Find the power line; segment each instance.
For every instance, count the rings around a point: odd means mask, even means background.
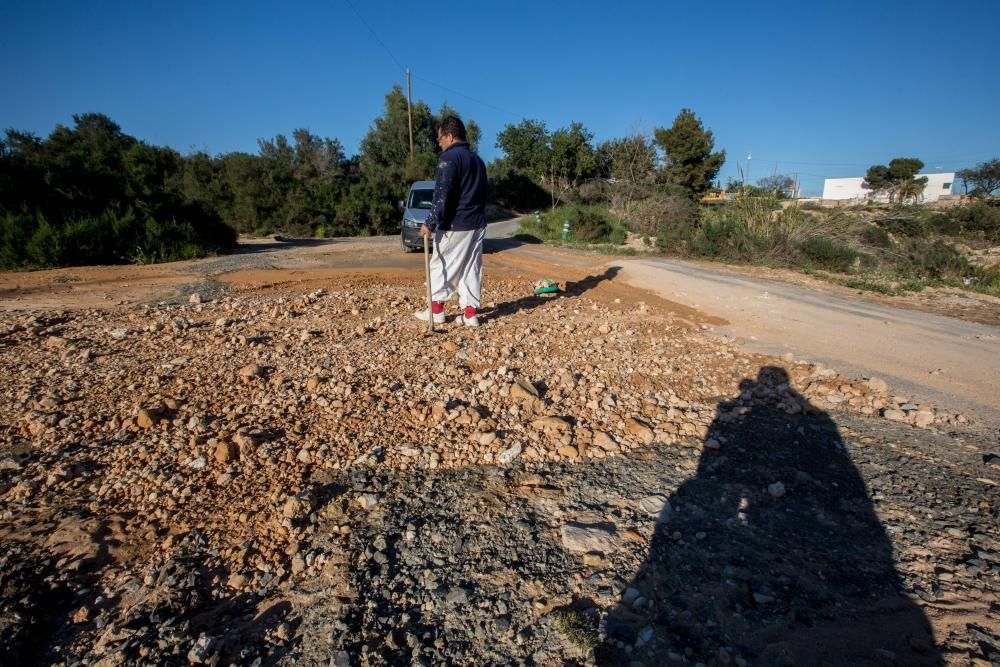
[[[385,43],[380,39],[375,31],[363,17],[350,0],[344,0],[358,18],[367,28],[377,43],[381,46],[400,69],[405,69],[404,65],[399,61]]]
[[[468,95],[430,80],[426,78],[413,74],[413,78],[465,99],[482,106],[487,107],[511,116],[518,116],[519,114]],[[396,64],[401,69],[406,69],[405,67],[378,35],[369,23],[368,23],[350,0],[343,0],[367,29],[375,40]]]
[[[413,77],[447,92],[457,95],[482,106],[488,107],[505,114],[512,116],[520,115],[514,112],[467,95],[420,76],[414,74]]]
[[[758,159],[763,161],[790,164],[814,166],[844,167],[871,166],[870,163],[857,162],[855,163],[833,163],[778,159],[763,157]],[[928,165],[938,163],[951,163],[975,161],[982,161],[984,159],[968,157],[962,158],[936,159],[921,159]]]

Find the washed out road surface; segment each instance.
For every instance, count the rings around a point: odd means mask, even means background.
[[[615,268],[615,283],[651,291],[718,333],[739,340],[747,350],[780,356],[785,354],[824,363],[853,376],[876,376],[888,381],[905,397],[917,398],[987,421],[1000,422],[1000,327],[892,305],[887,300],[814,281],[813,288],[757,276],[743,269],[711,263],[649,257],[612,258],[514,241],[519,222],[515,220],[490,224],[487,236],[486,281],[491,274],[510,275],[521,273],[560,280],[565,273]],[[245,282],[288,284],[367,272],[419,279],[423,271],[421,256],[401,252],[397,236],[359,239],[280,241],[265,239],[247,241],[239,254],[164,265],[112,267],[79,267],[50,271],[0,274],[0,309],[101,307],[127,302],[182,301],[192,290],[210,291]],[[1000,322],[1000,300],[981,297],[979,319]]]
[[[797,357],[822,362],[850,375],[877,376],[890,382],[896,390],[1000,423],[1000,327],[856,298],[853,290],[826,285],[819,290],[751,275],[739,269],[711,263],[659,258],[607,258],[608,265],[622,268],[616,278],[635,287],[651,290],[665,299],[691,307],[705,315],[726,320],[726,324],[715,326],[714,330],[743,342],[745,349],[778,356],[790,353]],[[501,239],[516,233],[516,222],[495,224],[490,236]],[[542,259],[548,251],[529,245],[514,249]],[[554,273],[558,262],[568,263],[579,259],[565,253],[550,256]],[[1000,299],[992,306],[1000,314]]]
[[[643,259],[616,259],[516,242],[511,223],[500,223],[488,235],[481,328],[472,330],[450,318],[432,337],[411,313],[424,305],[423,257],[402,252],[395,238],[247,242],[233,255],[157,266],[89,267],[0,275],[0,664],[92,665],[630,665],[983,665],[1000,663],[1000,460],[988,367],[996,363],[989,332],[955,321],[909,339],[913,357],[962,349],[955,331],[985,332],[967,365],[886,365],[868,337],[921,322],[882,304],[854,303],[833,290],[789,288],[717,267]],[[842,331],[815,347],[787,323],[768,327],[768,314],[777,321],[815,318]],[[562,294],[536,298],[531,284],[541,277],[560,281]],[[736,337],[791,354],[779,358],[748,350]],[[931,385],[926,381],[957,376],[968,367],[968,385]],[[981,406],[967,420],[950,400]]]

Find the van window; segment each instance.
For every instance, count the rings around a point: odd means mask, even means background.
[[[434,190],[432,189],[416,189],[409,192],[409,200],[407,204],[407,208],[426,209],[431,209],[432,205]]]

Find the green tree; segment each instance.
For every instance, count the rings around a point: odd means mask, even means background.
[[[578,186],[583,179],[595,175],[597,164],[595,152],[591,143],[593,136],[580,122],[573,122],[567,127],[554,131],[549,138],[549,164],[548,183],[552,193],[552,204],[553,208],[569,190]]]
[[[550,137],[544,122],[525,118],[518,125],[508,124],[497,136],[496,147],[504,153],[507,164],[514,169],[525,173],[542,182],[549,172],[551,157]]]
[[[490,199],[500,206],[520,211],[535,210],[545,206],[550,200],[550,194],[543,189],[537,181],[524,172],[513,167],[506,158],[497,158],[487,165],[487,170],[490,187]]]
[[[782,197],[786,198],[790,196],[795,182],[793,178],[787,175],[781,174],[775,174],[759,179],[757,184],[761,189],[772,192]]]
[[[416,101],[412,106],[414,146],[414,156],[411,161],[409,154],[409,126],[406,97],[400,86],[395,85],[385,97],[384,115],[376,118],[361,142],[359,157],[363,177],[376,179],[392,186],[400,199],[405,193],[405,189],[409,182],[433,176],[437,152],[435,120],[429,107],[423,101]]]
[[[603,142],[596,151],[597,161],[600,171],[611,181],[612,191],[612,205],[620,214],[623,220],[631,218],[633,201],[640,197],[646,183],[651,180],[655,170],[656,150],[654,144],[644,135],[638,132],[630,136]]]
[[[554,131],[550,138],[550,172],[553,183],[564,181],[569,188],[578,185],[581,180],[596,174],[597,165],[595,152],[591,143],[593,136],[580,122],[573,122],[568,127]]]
[[[404,198],[409,186],[414,180],[433,179],[439,151],[436,126],[444,115],[462,116],[448,105],[444,105],[436,116],[423,101],[415,101],[412,106],[414,147],[413,159],[409,155],[409,124],[406,98],[398,84],[385,96],[385,113],[375,120],[361,143],[359,159],[360,179],[365,185],[352,185],[347,201],[338,210],[337,218],[339,226],[354,225],[370,234],[399,228],[399,215],[394,203]],[[480,133],[478,125],[471,119],[464,119],[471,148],[477,145]],[[374,196],[375,201],[361,201]]]
[[[430,108],[419,100],[412,105],[414,148],[413,159],[409,154],[409,127],[406,96],[397,84],[385,97],[384,114],[374,120],[366,136],[362,139],[359,156],[360,178],[368,183],[363,186],[351,186],[350,201],[338,210],[338,226],[372,231],[391,228],[399,224],[393,202],[403,199],[410,183],[415,180],[428,179],[433,177],[438,152],[434,118]],[[378,201],[365,202],[360,199],[375,197]],[[358,214],[352,220],[349,214]]]
[[[605,177],[615,180],[625,180],[638,183],[644,180],[648,180],[655,170],[656,156],[656,147],[643,133],[636,133],[623,138],[608,140],[599,145],[595,152],[598,172]]]
[[[223,218],[241,233],[266,233],[274,230],[264,197],[265,178],[262,161],[256,156],[241,152],[233,152],[220,157],[221,166],[220,185],[226,195],[225,199],[226,203],[222,211]]]
[[[905,203],[907,201],[917,201],[921,196],[928,180],[926,177],[916,177],[920,170],[924,167],[924,163],[916,158],[895,158],[887,165],[873,165],[868,169],[862,187],[872,190],[874,194],[886,194],[891,202]]]
[[[884,165],[872,165],[867,171],[862,186],[867,189],[872,190],[873,194],[888,193],[892,187],[892,183],[891,174],[888,167]]]
[[[173,149],[152,146],[126,134],[105,114],[89,113],[74,116],[73,127],[58,125],[45,140],[23,133],[8,130],[0,150],[0,261],[5,266],[66,265],[189,258],[233,246],[236,234],[221,221],[216,210],[185,198],[182,189],[182,159]]]
[[[1000,159],[995,158],[988,161],[978,163],[974,168],[963,169],[956,173],[958,178],[962,179],[966,194],[970,194],[970,185],[972,196],[988,196],[1000,189]]]
[[[553,208],[568,190],[579,185],[582,180],[598,173],[597,155],[592,144],[593,135],[580,122],[573,122],[568,127],[559,129],[550,134],[543,122],[524,118],[518,125],[507,124],[497,137],[496,146],[504,152],[505,165],[546,185],[550,192],[550,201]]]
[[[655,141],[663,154],[663,164],[661,174],[663,180],[679,185],[693,198],[698,198],[708,190],[725,161],[725,151],[713,152],[714,144],[713,133],[705,128],[700,120],[690,109],[683,109],[678,115],[670,128],[657,128],[654,133]]]

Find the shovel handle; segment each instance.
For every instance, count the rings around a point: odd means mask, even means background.
[[[423,242],[425,265],[425,271],[427,290],[428,333],[434,333],[434,317],[432,299],[432,294],[430,270],[430,265],[429,242],[427,236],[423,236]]]

